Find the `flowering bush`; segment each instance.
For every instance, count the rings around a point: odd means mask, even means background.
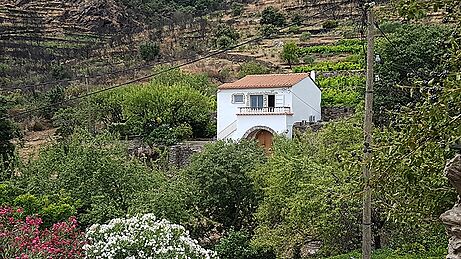
[[[0,208],[0,258],[33,259],[77,258],[82,258],[83,254],[84,236],[82,232],[78,230],[76,218],[72,217],[66,222],[55,223],[51,228],[40,229],[40,226],[43,222],[41,218],[37,217],[26,216],[25,219],[20,219],[23,213],[23,209]]]
[[[100,225],[96,224],[91,226],[86,235],[88,242],[84,247],[87,258],[125,258],[129,259],[140,258],[176,258],[181,259],[216,258],[214,251],[207,250],[198,245],[197,241],[190,238],[188,232],[180,225],[173,224],[165,220],[157,220],[153,214],[140,215],[129,218],[119,218],[113,219],[107,224]]]

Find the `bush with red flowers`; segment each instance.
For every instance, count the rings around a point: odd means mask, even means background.
[[[40,228],[43,222],[41,218],[37,216],[28,216],[24,217],[22,209],[0,208],[0,258],[30,259],[83,258],[83,251],[82,249],[85,242],[84,232],[80,231],[75,217],[70,217],[68,221],[56,223],[49,228]]]

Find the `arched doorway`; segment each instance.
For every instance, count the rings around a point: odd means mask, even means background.
[[[258,126],[252,128],[245,133],[244,138],[249,139],[253,139],[257,141],[265,150],[266,152],[270,151],[272,147],[274,134],[275,132],[271,129],[267,127],[262,126]]]
[[[260,130],[256,133],[255,138],[258,142],[266,151],[270,151],[270,150],[272,147],[273,140],[273,136],[272,133],[266,130]]]

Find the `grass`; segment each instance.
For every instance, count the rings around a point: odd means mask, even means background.
[[[442,251],[441,252],[440,250],[438,254],[431,253],[427,253],[405,254],[401,254],[391,250],[387,249],[383,249],[375,251],[374,251],[372,255],[372,259],[441,259],[445,258],[445,256]],[[346,254],[336,256],[325,258],[323,259],[361,259],[361,253],[357,251]]]

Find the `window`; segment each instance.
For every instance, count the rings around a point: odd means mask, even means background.
[[[309,122],[316,122],[316,117],[314,115],[310,115],[309,118]]]
[[[242,94],[234,94],[232,98],[233,98],[232,102],[235,103],[244,103],[244,95]]]
[[[263,95],[251,95],[250,98],[250,104],[251,108],[263,108]]]

